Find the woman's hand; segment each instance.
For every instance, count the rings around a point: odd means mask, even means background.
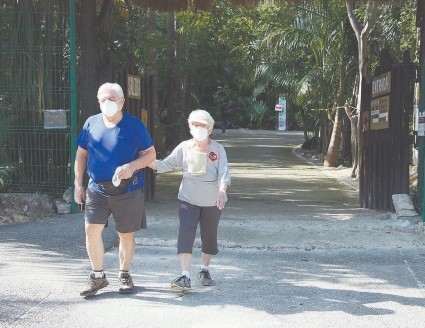
[[[216,203],[217,207],[221,210],[225,207],[225,203],[227,202],[228,198],[226,192],[222,190],[221,189],[218,193]]]
[[[156,171],[157,169],[156,161],[154,161],[149,164],[147,166]]]

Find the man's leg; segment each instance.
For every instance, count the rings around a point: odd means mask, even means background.
[[[102,237],[102,232],[105,224],[92,224],[86,223],[85,227],[86,235],[86,246],[87,252],[91,262],[93,272],[90,274],[87,286],[79,295],[86,297],[95,295],[99,289],[106,287],[109,283],[106,278],[104,274],[103,269],[104,247]]]
[[[135,253],[135,234],[134,232],[126,233],[122,233],[118,232],[119,238],[120,238],[119,249],[119,251],[120,271],[129,271],[131,265],[132,259]]]
[[[124,233],[118,232],[119,237],[120,241],[119,246],[119,260],[120,264],[119,281],[119,293],[124,294],[132,293],[134,290],[134,285],[131,276],[129,272],[132,260],[135,253],[135,232]]]
[[[144,204],[144,196],[142,188],[137,190],[111,197],[109,205],[112,210],[113,217],[115,221],[119,239],[119,268],[120,268],[118,277],[119,281],[119,292],[123,294],[132,293],[134,289],[132,278],[129,272],[135,252],[135,237],[136,231],[140,230],[145,217]]]
[[[85,227],[86,235],[86,246],[87,252],[91,262],[92,268],[94,271],[98,271],[103,270],[104,244],[102,238],[102,232],[105,224],[90,224],[86,223]]]

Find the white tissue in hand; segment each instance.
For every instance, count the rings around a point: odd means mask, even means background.
[[[121,180],[118,176],[121,170],[121,166],[119,166],[115,171],[114,175],[112,179],[112,182],[115,187],[118,187],[120,185],[121,181]]]

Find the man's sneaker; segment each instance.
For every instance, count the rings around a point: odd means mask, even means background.
[[[80,291],[80,296],[86,297],[96,295],[97,291],[107,286],[109,283],[104,274],[102,278],[95,278],[95,276],[93,272],[89,274],[89,277],[86,289],[81,292]]]
[[[202,269],[198,274],[198,279],[199,279],[202,286],[209,286],[213,285],[214,282],[213,281],[211,278],[209,271],[205,269]]]
[[[181,291],[189,290],[191,289],[191,285],[190,278],[189,278],[186,276],[181,276],[177,278],[171,283],[171,289]]]
[[[119,293],[124,294],[128,294],[133,292],[134,290],[134,286],[131,275],[128,273],[122,273],[119,277]]]

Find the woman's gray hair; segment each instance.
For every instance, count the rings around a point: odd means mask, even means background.
[[[193,122],[197,122],[202,123],[208,125],[210,129],[209,128],[210,132],[213,129],[214,125],[214,120],[210,114],[206,111],[201,109],[196,109],[189,114],[188,121],[188,122],[190,126]]]

